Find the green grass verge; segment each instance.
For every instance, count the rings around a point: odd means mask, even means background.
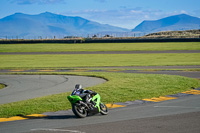
[[[192,72],[196,71],[194,72],[200,71],[200,68],[194,68],[188,69],[190,68],[184,68],[186,69],[182,68],[178,69],[179,68],[175,69],[168,69],[170,68],[164,69],[165,68],[161,69],[152,69],[154,68],[150,69],[133,69],[129,68],[125,69],[121,68],[117,69],[119,68],[111,69],[113,68],[104,68],[100,69],[102,68],[94,69],[95,68],[91,69],[93,68],[89,69],[88,70],[97,70],[108,71],[113,72],[117,71],[115,72],[120,71],[130,70],[141,71],[153,71],[151,72],[156,71],[183,71],[187,72],[192,71],[190,72],[194,71]],[[84,69],[75,69],[78,71],[79,70],[83,70],[84,71]],[[85,71],[87,71],[87,70],[86,68]]]
[[[81,55],[29,55],[1,55],[0,58],[0,69],[4,69],[27,68],[31,69],[38,68],[52,68],[59,67],[63,68],[68,67],[85,67],[106,66],[164,66],[169,65],[173,66],[178,65],[200,65],[200,53],[180,54],[172,53],[174,54],[103,54]]]
[[[2,89],[6,86],[5,85],[0,83],[0,89]]]
[[[74,51],[142,51],[140,50],[149,51],[153,51],[172,50],[200,50],[200,42],[168,42],[164,43],[94,43],[74,44],[61,44],[57,43],[51,44],[26,44],[0,44],[0,52],[55,52]]]
[[[69,73],[50,73],[53,74],[71,74],[89,76],[101,77],[107,79],[108,82],[92,87],[86,88],[93,90],[97,92],[101,95],[103,102],[108,103],[114,103],[119,102],[132,101],[141,99],[148,98],[163,96],[180,92],[188,90],[192,87],[196,87],[200,86],[200,81],[195,79],[188,78],[179,76],[159,75],[147,74],[149,75],[143,74],[117,73],[110,73],[106,72],[102,73],[94,72],[80,73],[73,72]],[[71,107],[70,103],[67,100],[66,96],[71,94],[67,92],[65,93],[57,94],[23,101],[12,103],[0,105],[0,117],[9,117],[19,115],[25,115],[37,113],[41,113],[50,111],[54,111],[70,109]],[[48,74],[46,73],[39,73],[42,74]]]

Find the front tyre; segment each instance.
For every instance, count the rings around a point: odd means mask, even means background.
[[[73,113],[77,116],[75,117],[81,118],[85,118],[87,116],[87,112],[85,108],[86,107],[81,106],[77,106],[74,104],[72,104],[72,109]]]
[[[100,113],[103,115],[107,115],[108,114],[108,110],[107,106],[103,103],[100,103]]]

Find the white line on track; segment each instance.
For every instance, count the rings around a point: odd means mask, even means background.
[[[38,128],[36,129],[31,129],[31,131],[45,131],[58,132],[63,132],[76,133],[86,133],[84,132],[83,132],[75,130],[70,130],[58,129],[54,129],[42,128]]]

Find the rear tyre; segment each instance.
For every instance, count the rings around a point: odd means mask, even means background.
[[[77,116],[75,117],[81,118],[85,118],[87,116],[87,112],[85,108],[86,107],[81,106],[77,106],[73,104],[72,105],[72,109],[73,113]]]
[[[107,107],[104,103],[100,103],[99,107],[100,105],[100,113],[103,115],[107,115],[108,113],[108,108]]]

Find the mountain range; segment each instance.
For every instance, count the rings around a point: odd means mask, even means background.
[[[37,37],[39,36],[43,37],[54,36],[81,36],[89,34],[91,34],[103,32],[125,32],[130,31],[127,29],[113,26],[106,24],[102,24],[85,19],[80,17],[76,17],[66,16],[55,14],[49,12],[45,12],[37,15],[31,15],[20,13],[16,13],[7,17],[0,19],[0,30],[1,28],[0,36],[12,36],[25,37],[25,38],[29,36],[33,37],[33,36]]]
[[[200,18],[199,18],[184,14],[179,14],[181,15],[177,15],[171,16],[161,19],[153,21],[144,21],[137,26],[131,31],[133,32],[140,32],[153,33],[163,31],[181,31],[185,30],[200,29]]]
[[[130,32],[150,33],[162,31],[172,31],[183,30],[200,29],[200,18],[194,17],[184,14],[176,15],[153,21],[149,21],[145,20],[133,29],[131,30],[127,29],[106,24],[102,24],[79,17],[74,17],[55,14],[49,12],[45,12],[37,15],[31,15],[20,13],[16,13],[12,15],[0,19],[0,38],[7,36],[8,38],[14,36],[14,37],[25,38],[33,37],[38,38],[40,35],[42,38],[52,36],[60,37],[67,36],[81,36],[85,37],[89,34],[95,34],[102,33],[102,34]]]

